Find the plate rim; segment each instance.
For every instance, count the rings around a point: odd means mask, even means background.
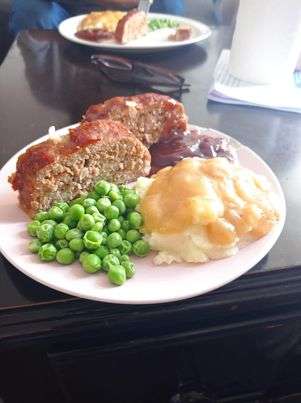
[[[235,272],[233,276],[228,276],[226,280],[218,284],[207,288],[206,291],[196,291],[191,293],[187,292],[184,296],[175,296],[171,298],[161,299],[143,299],[131,300],[101,297],[99,298],[75,291],[71,293],[57,283],[51,286],[37,275],[30,274],[20,265],[15,260],[12,256],[8,255],[2,245],[2,237],[0,233],[0,251],[3,255],[11,264],[25,275],[43,285],[72,297],[77,297],[100,302],[120,304],[137,305],[160,304],[184,300],[203,295],[220,288],[238,278],[246,273],[258,263],[262,258],[268,254],[275,244],[280,236],[284,227],[286,216],[286,202],[283,190],[277,177],[273,171],[265,161],[255,152],[247,146],[238,143],[241,149],[245,150],[261,163],[273,179],[273,187],[276,186],[277,195],[279,198],[279,204],[281,207],[281,216],[279,221],[271,231],[268,246],[264,248],[255,255],[249,261],[246,269],[241,273],[237,275]],[[16,160],[20,154],[29,147],[46,139],[53,134],[48,133],[28,144],[14,154],[3,166],[0,170],[0,185],[2,181],[2,174],[6,166],[11,164],[13,160]],[[59,129],[55,131],[55,135],[61,135],[66,133],[68,129],[78,126],[79,122]],[[210,128],[213,131],[237,142],[233,137],[216,129]],[[193,124],[189,125],[203,129],[209,129]],[[224,261],[231,258],[218,259]],[[201,266],[202,262],[197,264]],[[17,204],[15,208],[19,208]],[[181,263],[176,264],[181,266]],[[214,260],[209,262],[214,262]]]
[[[83,18],[89,14],[83,14],[75,16],[70,17],[64,20],[59,24],[58,29],[59,33],[66,39],[72,42],[83,45],[93,47],[114,51],[156,51],[172,49],[200,42],[205,40],[211,36],[212,32],[211,28],[207,25],[199,21],[195,20],[191,18],[174,15],[170,14],[156,13],[149,13],[148,15],[153,18],[166,18],[171,19],[175,21],[181,21],[187,24],[200,30],[204,30],[204,34],[200,34],[193,38],[182,41],[166,43],[162,43],[161,45],[152,45],[148,46],[140,45],[124,45],[104,43],[100,43],[86,40],[78,38],[73,35],[71,36],[66,34],[64,30],[65,29],[65,25],[69,24],[71,20],[79,20]]]

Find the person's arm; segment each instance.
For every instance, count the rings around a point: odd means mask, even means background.
[[[107,8],[111,6],[115,8],[118,7],[125,9],[133,8],[137,6],[139,1],[140,0],[57,0],[58,2],[71,6],[89,5],[94,6],[92,5],[99,6],[103,6]]]

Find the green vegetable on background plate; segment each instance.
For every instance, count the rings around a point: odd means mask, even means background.
[[[151,19],[148,24],[150,30],[153,31],[164,28],[175,28],[179,27],[179,23],[175,21],[169,19],[161,18]]]

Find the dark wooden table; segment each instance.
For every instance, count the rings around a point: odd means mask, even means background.
[[[211,83],[213,70],[221,50],[230,46],[232,30],[228,25],[214,26],[211,38],[205,43],[164,53],[136,56],[137,59],[168,67],[183,75],[192,84],[191,91],[181,97],[191,122],[224,131],[253,149],[269,164],[280,180],[286,196],[288,212],[285,228],[278,242],[267,256],[248,273],[232,283],[210,294],[184,301],[162,305],[140,306],[113,305],[82,300],[56,292],[27,278],[0,256],[0,395],[8,402],[46,402],[50,401],[99,402],[168,402],[173,395],[173,402],[182,401],[195,390],[195,396],[205,395],[212,401],[248,401],[263,400],[300,390],[301,282],[301,252],[300,248],[301,228],[301,115],[249,107],[223,105],[207,101],[207,93]],[[93,50],[69,43],[54,32],[31,31],[22,33],[14,43],[0,70],[0,166],[19,149],[47,132],[49,126],[54,125],[59,128],[78,121],[88,106],[114,96],[138,93],[142,89],[113,84],[102,76],[88,61]]]

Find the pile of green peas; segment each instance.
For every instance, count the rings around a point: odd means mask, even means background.
[[[140,199],[134,189],[109,183],[104,180],[99,180],[91,192],[70,202],[57,202],[47,211],[41,211],[36,214],[33,220],[27,224],[27,231],[34,239],[30,241],[28,248],[30,252],[38,254],[41,261],[46,262],[56,261],[63,265],[70,265],[78,258],[85,272],[89,273],[106,272],[110,282],[116,285],[121,285],[128,279],[132,278],[135,273],[134,263],[128,258],[131,254],[141,257],[145,256],[151,251],[148,243],[142,239],[141,229],[143,224],[143,217],[136,209]]]

